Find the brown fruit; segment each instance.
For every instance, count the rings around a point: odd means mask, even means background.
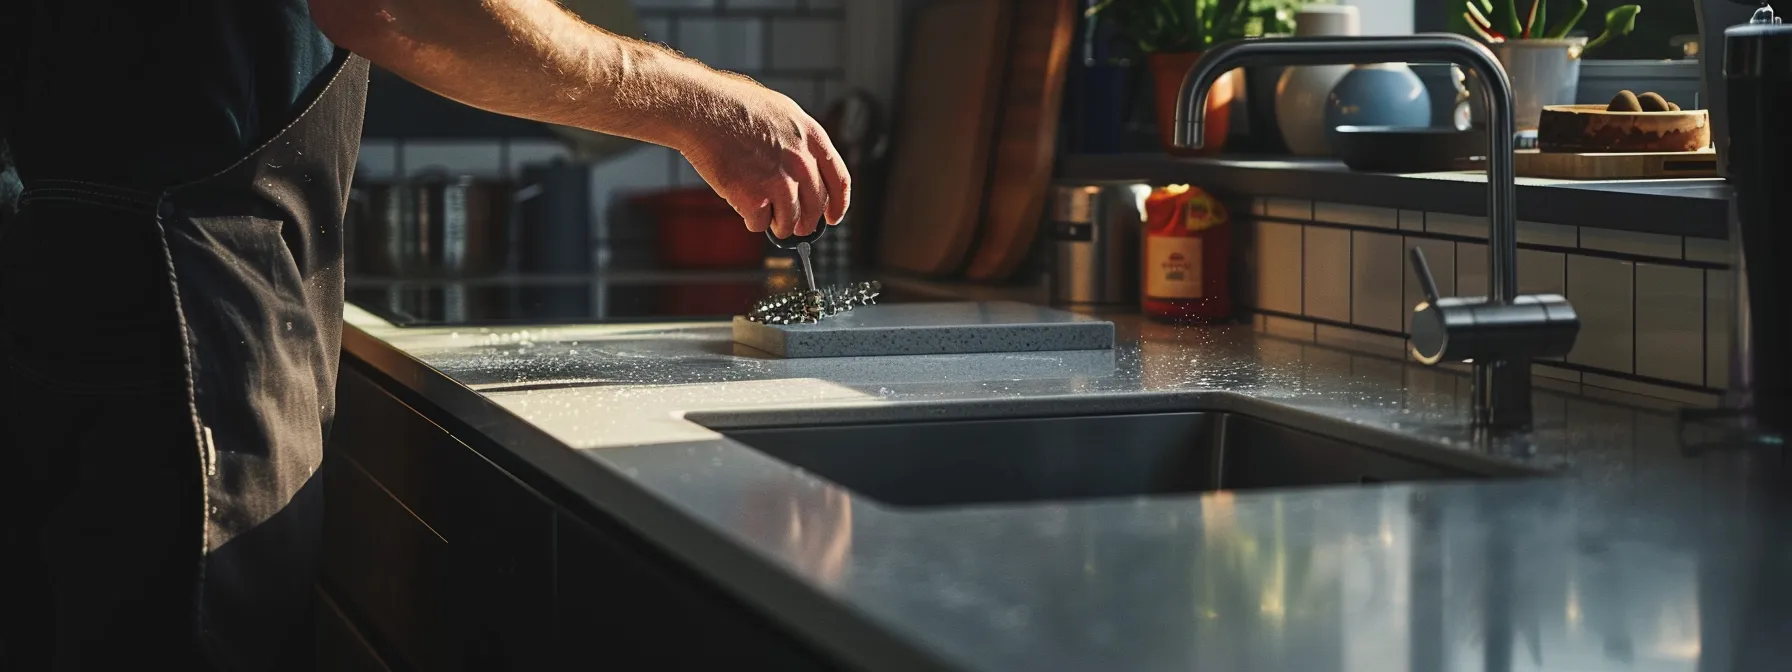
[[[1608,111],[1619,112],[1628,112],[1641,111],[1641,109],[1638,96],[1629,90],[1622,90],[1615,96],[1608,105]]]
[[[1657,112],[1670,110],[1669,103],[1661,96],[1654,92],[1647,92],[1637,97],[1642,112]]]
[[[1668,104],[1671,111],[1681,111],[1682,109],[1678,104],[1670,101]]]

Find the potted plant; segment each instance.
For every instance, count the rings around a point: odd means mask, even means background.
[[[1514,91],[1514,114],[1517,128],[1522,131],[1535,131],[1543,106],[1574,103],[1580,75],[1580,59],[1586,52],[1632,32],[1640,9],[1639,5],[1623,5],[1606,12],[1604,31],[1593,39],[1569,36],[1588,8],[1588,0],[1562,0],[1561,4],[1567,5],[1563,20],[1550,24],[1547,0],[1528,0],[1529,6],[1521,12],[1520,0],[1466,0],[1466,11],[1462,14],[1467,30],[1488,43],[1505,68]]]
[[[1242,73],[1237,70],[1224,74],[1208,92],[1202,150],[1195,151],[1175,148],[1172,144],[1174,110],[1183,77],[1205,51],[1218,43],[1260,34],[1271,26],[1284,26],[1300,0],[1104,0],[1087,9],[1086,16],[1111,21],[1119,35],[1145,54],[1154,92],[1160,142],[1173,155],[1211,154],[1223,150],[1230,127],[1230,104],[1243,89]]]

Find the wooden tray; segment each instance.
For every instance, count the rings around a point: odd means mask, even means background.
[[[1714,148],[1696,152],[1598,153],[1546,153],[1535,150],[1519,150],[1515,156],[1515,174],[1520,177],[1599,180],[1717,177],[1717,158]]]

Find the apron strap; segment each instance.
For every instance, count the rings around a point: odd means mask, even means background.
[[[36,202],[69,202],[104,207],[129,213],[155,215],[160,198],[158,194],[127,187],[75,180],[44,179],[25,182],[19,200],[20,207],[27,207]]]

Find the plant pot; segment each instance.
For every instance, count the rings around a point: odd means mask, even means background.
[[[1155,53],[1148,56],[1148,64],[1153,78],[1160,144],[1169,154],[1177,156],[1194,156],[1215,154],[1223,151],[1230,128],[1231,105],[1235,97],[1242,74],[1237,68],[1219,77],[1208,92],[1203,131],[1203,148],[1197,149],[1176,148],[1173,143],[1173,124],[1178,97],[1184,77],[1201,55],[1198,51],[1183,53]]]
[[[1514,93],[1514,120],[1517,131],[1536,131],[1543,106],[1574,104],[1580,76],[1581,53],[1587,41],[1584,37],[1558,39],[1510,40],[1491,46],[1506,71]]]

